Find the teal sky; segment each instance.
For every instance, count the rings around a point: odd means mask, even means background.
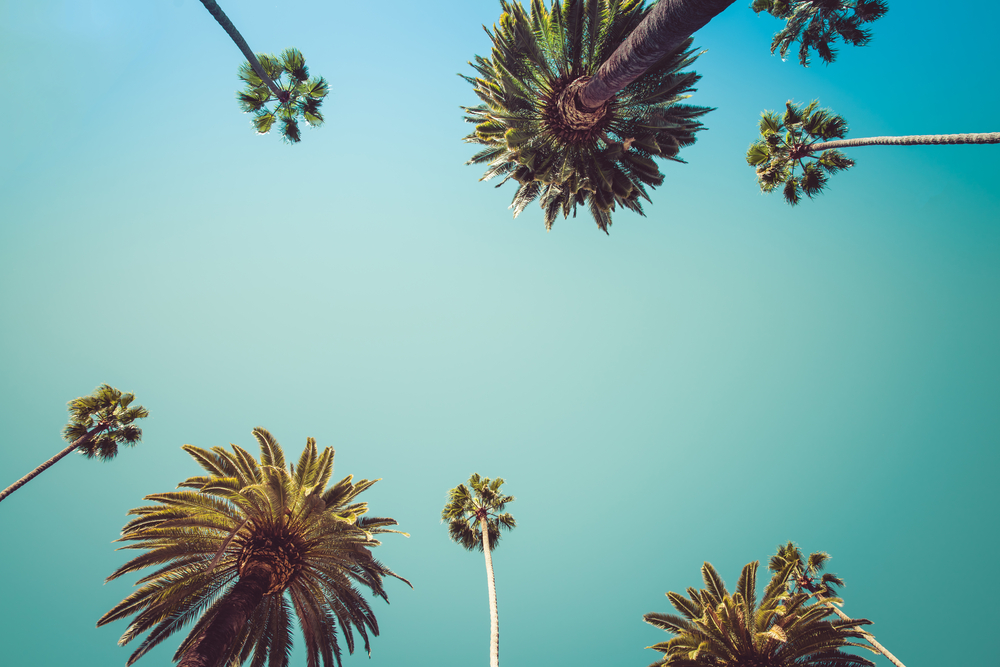
[[[733,587],[743,563],[769,557],[786,540],[834,555],[829,569],[845,579],[845,612],[873,620],[873,633],[907,665],[995,665],[997,579],[982,569],[997,549],[1000,412],[1000,202],[996,146],[868,147],[850,151],[858,166],[832,178],[828,193],[791,210],[778,195],[762,196],[743,158],[761,111],[816,98],[847,118],[853,136],[997,131],[997,3],[968,2],[958,12],[926,0],[893,2],[868,48],[843,48],[836,63],[804,69],[767,51],[778,22],[737,3],[698,33],[700,86],[691,103],[715,107],[684,165],[669,163],[644,217],[617,211],[609,237],[583,212],[545,232],[537,205],[513,221],[507,208],[515,188],[479,183],[460,106],[475,104],[466,61],[490,51],[484,30],[500,16],[496,0],[356,2],[221,2],[255,51],[300,48],[312,72],[331,81],[325,124],[294,147],[254,133],[234,102],[240,53],[198,0],[0,0],[0,313],[1,488],[60,450],[66,402],[105,382],[132,392],[150,411],[142,443],[106,465],[71,455],[0,505],[0,642],[4,664],[122,666],[132,649],[116,646],[126,623],[95,629],[97,619],[132,590],[133,578],[102,582],[127,557],[112,545],[133,506],[200,471],[180,445],[253,447],[251,428],[264,425],[295,456],[310,436],[337,450],[335,475],[383,479],[366,495],[374,514],[393,516],[412,537],[387,536],[377,555],[414,584],[388,583],[391,605],[375,605],[382,635],[344,664],[470,666],[488,660],[489,619],[483,558],[451,543],[439,518],[448,490],[475,473],[506,478],[518,525],[495,552],[503,664],[646,666],[659,655],[644,648],[667,636],[642,622],[643,613],[670,610],[664,592],[699,585],[699,566],[707,559]],[[137,664],[168,665],[176,639]]]

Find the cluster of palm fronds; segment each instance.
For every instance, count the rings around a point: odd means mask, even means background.
[[[832,45],[838,38],[851,45],[860,46],[866,45],[871,39],[871,31],[861,26],[881,18],[889,9],[885,0],[754,0],[751,6],[756,13],[766,12],[775,17],[786,21],[785,26],[774,36],[771,46],[771,52],[778,50],[783,60],[794,42],[799,42],[799,62],[804,66],[808,65],[810,57],[809,50],[814,50],[824,62],[829,63],[836,58],[836,50]]]
[[[735,592],[730,594],[715,569],[708,562],[701,567],[705,589],[687,588],[687,597],[671,591],[666,595],[680,615],[653,613],[644,615],[645,622],[677,635],[668,641],[649,647],[663,654],[663,658],[650,667],[743,667],[747,666],[788,667],[799,665],[838,665],[842,667],[875,667],[870,660],[842,651],[846,647],[872,648],[850,640],[864,638],[858,627],[871,623],[865,619],[827,620],[834,612],[827,604],[812,601],[809,593],[792,590],[787,584],[794,576],[797,563],[787,562],[773,575],[758,604],[756,597],[756,575],[758,563],[753,561],[743,568]]]
[[[468,163],[489,165],[482,181],[502,176],[501,185],[511,178],[520,184],[511,204],[515,217],[532,201],[539,198],[547,229],[561,210],[565,218],[580,205],[587,205],[600,228],[606,232],[616,205],[641,213],[640,197],[648,200],[647,188],[661,185],[664,179],[653,159],[659,157],[681,162],[677,152],[695,141],[695,132],[704,128],[698,118],[711,109],[681,104],[700,77],[693,72],[681,72],[695,60],[690,39],[674,52],[667,55],[596,113],[600,118],[588,128],[566,123],[558,107],[569,84],[592,75],[648,14],[641,0],[556,0],[548,10],[542,0],[532,0],[529,14],[519,3],[501,0],[503,12],[498,25],[487,31],[494,45],[490,59],[477,56],[472,64],[478,77],[466,77],[484,104],[464,108],[476,129],[465,141],[485,145]]]
[[[64,428],[64,437],[71,442],[80,440],[76,450],[90,458],[97,457],[105,461],[113,459],[117,455],[119,443],[132,446],[141,440],[142,430],[132,422],[148,416],[148,411],[141,406],[130,406],[135,398],[134,394],[125,393],[104,383],[92,395],[76,398],[68,403],[72,421]]]
[[[243,112],[255,114],[252,123],[259,134],[268,134],[276,120],[281,122],[281,135],[288,143],[295,143],[301,140],[298,119],[304,119],[309,126],[317,127],[323,123],[323,117],[319,110],[323,100],[329,92],[328,84],[324,78],[310,78],[302,53],[295,48],[285,49],[278,57],[267,54],[256,54],[264,71],[277,85],[279,91],[276,96],[248,62],[244,62],[239,68],[239,76],[246,84],[246,88],[236,94]],[[268,106],[272,101],[278,104],[273,110]]]
[[[827,149],[816,155],[812,155],[813,145],[818,142],[843,137],[847,130],[847,125],[843,118],[826,109],[817,108],[819,102],[813,101],[804,108],[789,101],[783,115],[770,111],[763,112],[760,122],[761,138],[749,146],[746,158],[748,163],[756,168],[758,182],[763,192],[770,192],[782,185],[784,198],[791,205],[798,204],[803,193],[810,198],[822,191],[828,181],[828,175],[853,166],[854,162],[836,149]],[[801,175],[796,175],[796,165],[801,168]]]

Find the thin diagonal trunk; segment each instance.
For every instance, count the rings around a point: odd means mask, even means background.
[[[214,617],[205,628],[197,642],[182,656],[178,667],[220,667],[221,658],[227,653],[255,609],[262,601],[271,581],[271,569],[265,565],[259,565],[255,567],[249,567],[225,597]]]
[[[200,0],[204,6],[223,28],[241,51],[256,73],[278,99],[282,101],[283,93],[266,73],[258,60],[240,33],[214,0]]]
[[[678,48],[686,39],[734,2],[734,0],[659,0],[646,17],[599,69],[577,96],[578,104],[587,109],[598,109],[626,86],[643,74],[666,54]]]
[[[891,661],[897,667],[906,667],[898,659],[876,640],[873,635],[860,627],[856,628],[867,641],[883,655]],[[834,611],[842,620],[853,620],[831,602],[824,599],[821,595],[817,595],[817,600],[824,603],[828,607]]]
[[[498,613],[495,586],[494,574],[488,538],[488,527],[487,520],[484,516],[481,521],[482,538],[486,564],[491,620],[490,663],[491,667],[499,667],[499,640]]]
[[[1000,132],[986,133],[933,135],[883,136],[864,138],[837,140],[812,144],[809,148],[809,153],[829,149],[845,148],[874,145],[925,145],[948,144],[991,144],[1000,143]]]
[[[94,435],[107,429],[109,425],[99,425],[76,440],[67,447],[45,462],[0,493],[0,502],[2,500],[67,455],[79,447],[92,439]]]

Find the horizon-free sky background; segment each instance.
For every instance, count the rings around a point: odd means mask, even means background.
[[[393,516],[412,537],[388,536],[377,555],[414,584],[388,583],[391,605],[375,604],[382,635],[344,664],[466,666],[487,663],[489,623],[483,559],[452,544],[438,518],[448,490],[475,472],[504,477],[518,526],[495,551],[503,664],[525,667],[560,664],[644,667],[659,655],[643,648],[667,637],[641,620],[645,612],[670,610],[664,592],[699,585],[699,566],[708,559],[733,587],[740,567],[788,540],[834,555],[830,569],[846,579],[846,612],[874,620],[875,635],[909,666],[995,664],[998,582],[986,566],[997,548],[1000,411],[1000,197],[996,187],[1000,146],[872,147],[850,151],[858,166],[833,178],[829,192],[794,209],[760,192],[743,158],[762,110],[816,98],[848,119],[852,136],[997,131],[997,3],[964,2],[961,11],[925,0],[893,3],[867,48],[843,48],[836,64],[806,69],[767,52],[777,22],[737,3],[697,34],[699,87],[691,102],[715,107],[684,165],[669,163],[645,218],[619,211],[606,237],[584,211],[545,233],[537,205],[510,220],[512,188],[480,183],[459,105],[475,105],[466,62],[490,49],[483,29],[500,16],[495,0],[370,3],[227,1],[222,5],[256,52],[301,48],[312,72],[331,81],[324,129],[306,130],[299,146],[255,135],[234,102],[240,53],[198,0],[0,0],[0,313],[0,487],[7,486],[60,449],[66,402],[105,382],[132,392],[151,411],[141,444],[107,465],[71,455],[4,501],[0,515],[0,664],[122,666],[132,649],[115,645],[126,623],[95,629],[96,619],[131,591],[133,578],[101,583],[128,555],[112,549],[128,510],[200,470],[179,446],[252,445],[251,428],[266,426],[294,457],[310,435],[337,450],[335,475],[383,479],[366,496],[375,514]],[[179,636],[138,664],[167,665]]]

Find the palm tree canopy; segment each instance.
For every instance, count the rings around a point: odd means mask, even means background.
[[[125,645],[144,632],[150,632],[129,659],[129,665],[190,622],[195,623],[173,658],[178,661],[197,643],[237,581],[252,568],[265,568],[270,577],[268,589],[218,664],[240,665],[253,655],[253,666],[285,667],[292,647],[291,618],[293,610],[305,637],[308,665],[340,666],[341,654],[337,631],[343,633],[349,652],[354,652],[354,630],[359,633],[370,652],[369,633],[378,636],[379,628],[371,608],[359,590],[363,588],[388,601],[383,585],[383,576],[401,578],[371,556],[371,550],[380,544],[375,536],[392,531],[395,519],[367,516],[368,506],[356,497],[377,481],[347,477],[328,487],[333,469],[334,449],[317,450],[315,440],[310,437],[297,463],[286,465],[283,450],[270,433],[259,427],[252,432],[261,449],[259,461],[241,447],[203,449],[190,445],[182,446],[209,474],[187,479],[178,486],[184,490],[145,496],[153,504],[135,508],[118,541],[128,543],[120,548],[146,551],[115,570],[108,580],[152,566],[159,568],[138,580],[139,588],[99,619],[98,626],[135,615],[119,642]]]
[[[277,57],[267,54],[256,54],[262,68],[279,89],[276,96],[248,61],[240,65],[239,76],[246,85],[244,90],[237,93],[238,102],[243,112],[253,114],[252,124],[259,134],[267,134],[277,120],[281,122],[280,132],[287,143],[298,143],[301,139],[300,118],[313,127],[321,126],[324,119],[319,109],[330,88],[324,78],[310,78],[303,54],[298,49],[288,48]],[[273,109],[268,104],[272,102],[278,103]]]
[[[889,10],[885,0],[754,0],[750,7],[757,13],[766,12],[777,18],[785,20],[785,26],[774,36],[771,46],[771,52],[779,51],[781,58],[785,59],[793,44],[799,43],[799,63],[807,67],[810,60],[810,50],[815,51],[826,64],[835,61],[837,51],[833,44],[839,39],[850,45],[865,46],[872,37],[870,30],[861,26],[881,18]]]
[[[612,213],[618,205],[643,214],[639,198],[649,200],[647,189],[661,185],[664,179],[653,157],[683,162],[677,155],[682,147],[694,144],[696,132],[704,128],[698,119],[711,109],[683,104],[700,76],[683,70],[695,61],[690,38],[666,55],[599,109],[588,112],[575,104],[576,94],[649,12],[642,0],[554,0],[548,9],[542,0],[532,0],[529,12],[516,2],[501,0],[502,12],[499,23],[486,31],[494,44],[490,58],[477,57],[471,64],[479,76],[467,77],[483,104],[463,108],[476,130],[464,140],[486,146],[467,163],[488,165],[482,180],[502,177],[497,187],[512,179],[519,184],[511,205],[516,218],[531,201],[539,200],[548,230],[561,210],[564,218],[586,204],[600,229],[607,232]]]
[[[875,667],[870,660],[842,651],[846,647],[869,647],[850,640],[863,637],[857,627],[871,622],[864,619],[848,620],[826,620],[834,612],[824,604],[807,604],[810,595],[790,592],[786,585],[793,566],[787,565],[772,577],[758,603],[756,595],[756,575],[759,563],[755,561],[743,567],[735,592],[730,594],[715,569],[707,562],[701,567],[705,589],[687,589],[687,597],[673,592],[667,593],[667,597],[679,614],[650,613],[643,617],[647,623],[676,635],[668,641],[649,647],[663,654],[663,658],[650,666],[696,667]]]
[[[85,438],[76,448],[89,458],[97,457],[105,461],[113,458],[117,455],[119,445],[133,446],[141,440],[142,430],[133,423],[138,419],[149,417],[149,412],[144,407],[132,404],[135,399],[134,394],[123,392],[106,384],[102,384],[91,395],[77,398],[68,403],[71,419],[63,431],[64,439],[73,443],[96,429],[90,438]]]
[[[513,496],[505,495],[500,492],[500,487],[506,481],[502,478],[491,479],[475,473],[468,480],[468,486],[461,484],[449,491],[449,500],[442,512],[442,521],[448,522],[449,534],[453,540],[469,550],[484,550],[481,528],[481,520],[486,518],[488,543],[491,551],[495,548],[500,539],[500,529],[509,530],[516,527],[516,521],[510,513],[504,511],[506,504],[515,500]]]
[[[806,591],[814,595],[820,595],[826,598],[839,597],[833,586],[844,587],[844,581],[832,573],[823,573],[826,564],[831,557],[827,552],[812,552],[806,558],[797,545],[790,541],[785,545],[779,545],[775,555],[770,558],[768,569],[775,574],[784,571],[787,567],[791,567],[788,583],[792,589],[800,592]]]

